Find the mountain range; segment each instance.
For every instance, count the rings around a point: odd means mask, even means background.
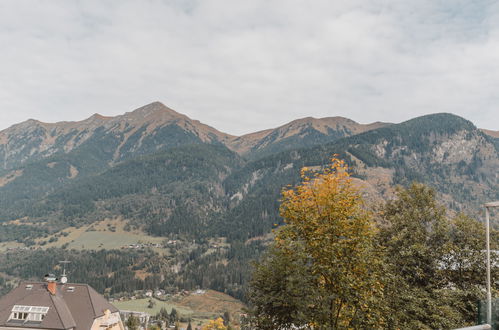
[[[318,119],[310,117],[293,121],[283,126],[237,137],[219,131],[179,113],[158,102],[155,102],[120,116],[108,117],[96,114],[85,120],[77,122],[44,123],[32,119],[13,126],[0,132],[0,163],[3,169],[12,169],[24,164],[59,154],[70,154],[82,149],[98,149],[107,164],[111,166],[120,161],[181,145],[196,143],[222,144],[239,154],[251,159],[294,148],[310,146],[333,141],[339,138],[354,135],[390,124],[376,122],[365,126],[343,117],[334,117]]]
[[[393,195],[395,186],[419,181],[436,188],[440,201],[456,212],[461,211],[476,216],[484,202],[499,199],[498,171],[499,165],[499,132],[478,129],[470,121],[451,114],[442,113],[415,118],[399,124],[377,122],[365,125],[340,117],[298,119],[280,127],[240,136],[232,136],[179,113],[158,102],[153,103],[116,117],[107,117],[96,114],[83,121],[48,124],[31,119],[0,132],[0,241],[29,245],[55,244],[73,228],[91,226],[112,219],[122,224],[127,231],[138,232],[150,237],[162,237],[186,241],[221,239],[239,252],[221,254],[224,266],[244,272],[244,263],[259,253],[260,248],[251,244],[269,236],[271,229],[282,222],[278,214],[280,192],[285,186],[299,183],[301,167],[319,169],[327,164],[334,154],[347,161],[367,200],[374,204]],[[178,276],[194,276],[193,267],[213,258],[208,247],[194,256],[171,260]],[[211,288],[218,289],[229,280],[224,278]]]

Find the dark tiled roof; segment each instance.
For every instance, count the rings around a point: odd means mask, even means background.
[[[0,326],[37,328],[42,329],[66,329],[85,330],[90,329],[94,319],[104,315],[104,311],[108,309],[112,312],[119,311],[103,297],[87,284],[57,284],[57,291],[56,295],[52,295],[47,289],[47,284],[43,282],[25,282],[0,299]],[[50,307],[44,319],[40,322],[28,322],[8,320],[14,305],[39,306]],[[31,285],[32,289],[27,289],[27,285]]]

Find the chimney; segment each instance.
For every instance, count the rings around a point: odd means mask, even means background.
[[[56,289],[57,283],[55,282],[48,282],[47,285],[47,290],[53,295],[57,294],[56,293]]]
[[[47,290],[53,295],[57,294],[56,293],[57,283],[57,278],[52,274],[46,274],[44,277],[44,278],[47,283]]]

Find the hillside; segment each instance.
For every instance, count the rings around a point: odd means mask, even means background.
[[[96,114],[85,120],[76,122],[61,122],[52,124],[31,120],[18,124],[0,132],[0,163],[3,169],[11,169],[41,159],[68,154],[75,162],[74,166],[77,170],[84,169],[90,165],[99,166],[106,166],[123,160],[180,145],[195,143],[219,143],[228,140],[230,136],[179,113],[158,102],[155,102],[119,116],[113,117],[106,117]]]
[[[30,233],[33,238],[71,226],[79,226],[108,218],[120,217],[128,220],[131,227],[141,226],[146,232],[160,236],[171,232],[182,233],[200,234],[214,216],[224,210],[227,200],[222,184],[223,180],[234,168],[238,168],[243,162],[239,156],[221,145],[196,144],[173,148],[168,151],[140,157],[119,164],[99,174],[75,179],[56,189],[46,189],[44,194],[37,192],[45,187],[45,181],[35,181],[31,168],[36,165],[29,165],[23,170],[25,174],[0,188],[1,203],[0,218],[13,220],[21,219],[14,224],[8,223],[3,225],[4,232],[9,231],[8,235],[0,235],[0,240],[19,238]],[[45,172],[58,169],[45,167]],[[9,230],[22,232],[15,234]]]
[[[437,189],[440,200],[455,210],[475,215],[484,201],[499,199],[499,187],[496,174],[499,163],[499,148],[496,139],[476,128],[471,122],[451,114],[438,114],[420,117],[398,124],[361,125],[344,118],[306,119],[295,121],[281,127],[241,137],[232,137],[175,112],[157,102],[129,113],[113,118],[97,116],[83,122],[48,124],[31,121],[10,128],[0,133],[5,143],[1,144],[4,168],[0,174],[0,250],[14,250],[0,256],[1,272],[13,278],[37,278],[48,271],[37,263],[43,259],[46,265],[56,265],[58,258],[71,258],[74,269],[87,266],[92,257],[100,257],[115,261],[99,274],[86,272],[92,279],[92,285],[113,295],[129,290],[162,287],[171,287],[191,290],[198,287],[218,290],[244,299],[244,286],[248,279],[248,262],[260,254],[270,236],[271,229],[282,222],[278,214],[280,193],[283,187],[298,183],[300,168],[321,169],[335,153],[350,164],[356,181],[362,188],[369,203],[390,197],[396,184],[406,185],[414,180],[423,182]],[[125,245],[140,246],[139,251],[131,250]],[[33,260],[31,265],[20,264],[20,260]],[[26,246],[42,250],[16,250]]]
[[[482,129],[483,132],[488,135],[495,138],[499,138],[499,131],[495,131],[484,129]]]
[[[341,117],[331,117],[318,119],[309,117],[293,121],[275,129],[271,129],[232,138],[227,143],[228,147],[237,152],[251,159],[259,158],[279,152],[292,149],[309,147],[326,143],[331,142],[340,138],[350,136],[381,127],[386,126],[390,124],[379,122],[365,125],[357,123],[349,119]]]
[[[245,239],[264,234],[272,228],[274,223],[280,223],[278,215],[278,199],[280,190],[286,185],[298,183],[299,171],[301,167],[319,168],[328,162],[333,154],[337,154],[351,165],[354,176],[361,179],[361,184],[372,195],[388,198],[396,184],[406,185],[412,181],[420,181],[436,188],[440,195],[441,200],[455,210],[461,210],[471,214],[476,214],[484,200],[493,200],[499,198],[498,180],[495,174],[499,164],[499,153],[492,140],[468,121],[450,114],[437,114],[417,118],[403,123],[381,128],[319,146],[284,152],[249,163],[242,169],[233,173],[225,182],[226,191],[232,196],[233,206],[217,228],[225,228],[223,234],[236,239]],[[238,232],[227,229],[229,224],[239,228]]]
[[[193,325],[204,325],[208,320],[212,320],[223,315],[228,311],[233,318],[233,326],[237,325],[238,317],[243,311],[244,305],[239,301],[227,295],[211,290],[207,290],[199,293],[193,292],[184,296],[180,295],[176,297],[170,298],[170,297],[165,300],[154,299],[155,303],[154,308],[149,308],[149,299],[142,299],[119,301],[112,303],[119,309],[139,311],[148,313],[152,315],[159,313],[161,308],[166,308],[169,314],[174,307],[180,315],[185,319],[190,318]],[[187,327],[187,323],[183,322],[180,326]]]

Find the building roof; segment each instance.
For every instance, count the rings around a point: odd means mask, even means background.
[[[72,284],[68,283],[64,284],[57,283],[57,288],[55,296],[48,291],[46,282],[23,282],[16,288],[0,299],[0,327],[6,326],[11,327],[29,328],[50,329],[64,329],[87,330],[91,328],[94,319],[104,315],[105,309],[113,313],[118,311],[114,306],[87,284]],[[43,320],[38,322],[34,321],[9,320],[14,305],[35,306],[49,307],[48,311]]]
[[[490,202],[483,205],[488,208],[491,207],[499,207],[499,201],[494,201],[496,202]]]

